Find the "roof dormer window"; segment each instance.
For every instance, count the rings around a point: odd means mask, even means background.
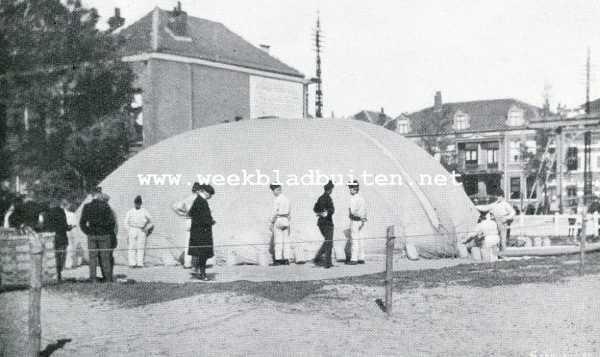
[[[507,125],[512,126],[520,126],[524,125],[524,112],[522,109],[515,106],[512,106],[509,110],[507,116]]]
[[[397,133],[402,134],[408,134],[410,131],[410,123],[408,118],[404,116],[400,116],[402,117],[397,118],[397,130],[396,128]]]
[[[454,130],[464,130],[469,128],[470,126],[470,120],[469,115],[459,110],[454,115],[453,122],[453,126]]]

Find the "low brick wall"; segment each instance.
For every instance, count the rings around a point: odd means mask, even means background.
[[[29,243],[30,239],[41,239],[44,246],[43,262],[42,283],[48,283],[57,280],[54,250],[54,233],[24,234],[19,233],[14,230],[0,229],[0,286],[24,286],[29,285],[30,279],[30,247]]]

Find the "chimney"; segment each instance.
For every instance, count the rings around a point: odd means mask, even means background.
[[[181,4],[178,0],[176,7],[169,13],[169,17],[167,27],[172,31],[174,35],[182,37],[188,37],[187,28],[187,13],[181,10]]]
[[[436,91],[434,101],[434,110],[437,111],[441,111],[442,107],[442,96],[441,91]]]
[[[270,53],[270,45],[264,44],[260,44],[259,47],[268,54]]]
[[[120,10],[117,6],[114,10],[114,16],[110,17],[108,21],[109,27],[108,32],[111,33],[113,32],[124,24],[125,20],[125,19],[120,16]]]

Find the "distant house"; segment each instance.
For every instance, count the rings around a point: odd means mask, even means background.
[[[136,104],[143,118],[136,121],[143,126],[143,145],[148,146],[182,132],[219,123],[265,117],[286,117],[301,118],[307,115],[307,81],[303,74],[268,53],[268,46],[256,47],[220,23],[187,15],[179,6],[169,12],[157,7],[145,16],[119,32],[124,37],[123,60],[130,63],[137,76]]]
[[[484,186],[488,194],[493,194],[501,187],[506,194],[507,198],[517,204],[523,199],[524,203],[537,200],[538,192],[534,189],[535,175],[524,171],[524,161],[522,155],[525,150],[535,153],[537,149],[535,138],[536,130],[529,128],[529,123],[542,121],[541,108],[513,99],[500,99],[447,103],[442,102],[441,92],[436,92],[433,106],[398,118],[402,122],[406,137],[411,138],[421,145],[430,145],[429,149],[435,151],[437,155],[456,165],[457,169],[463,174],[463,184],[467,195],[477,194]],[[444,143],[443,148],[440,144],[441,139]]]

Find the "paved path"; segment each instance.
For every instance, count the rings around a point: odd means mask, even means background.
[[[293,281],[330,279],[348,276],[355,276],[382,272],[385,268],[385,256],[370,256],[365,264],[352,266],[339,262],[333,268],[325,269],[309,263],[301,265],[292,264],[288,266],[270,266],[266,267],[254,265],[218,266],[209,268],[207,272],[211,280],[218,282],[227,282],[243,280],[250,281]],[[114,273],[117,278],[158,282],[181,283],[196,281],[190,278],[191,269],[184,269],[180,266],[157,266],[135,269],[119,265],[115,267]],[[411,261],[407,259],[397,258],[394,262],[394,271],[411,270],[438,269],[465,263],[473,263],[474,261],[467,259],[442,259]],[[64,271],[63,278],[86,279],[89,273],[88,266],[82,266],[77,268]]]

